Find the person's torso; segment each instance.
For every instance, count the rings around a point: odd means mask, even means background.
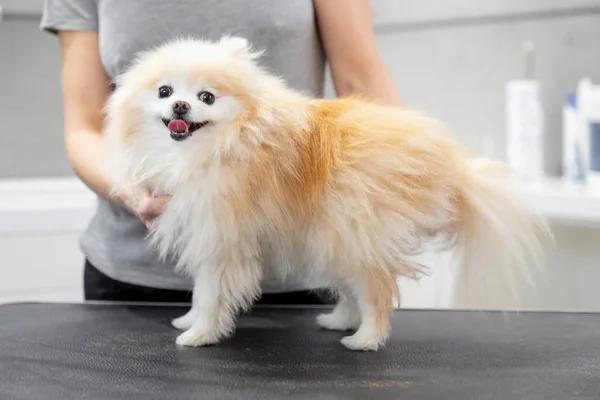
[[[270,71],[284,78],[290,86],[318,97],[323,95],[325,60],[317,29],[311,0],[96,0],[98,7],[99,36],[101,60],[110,79],[114,78],[130,65],[136,53],[153,47],[177,37],[195,37],[203,39],[215,40],[224,35],[234,35],[246,37],[254,47],[265,51],[259,62]],[[98,210],[81,240],[82,247],[87,257],[103,272],[114,278],[137,284],[169,288],[189,289],[189,280],[174,272],[173,264],[160,262],[156,251],[148,246],[145,227],[139,219],[116,205],[99,198]],[[300,290],[307,285],[300,280],[293,282],[265,282],[262,290],[271,291]]]
[[[99,37],[101,58],[109,77],[113,79],[130,64],[136,52],[156,46],[177,37],[195,37],[201,39],[216,40],[224,35],[243,36],[256,48],[266,50],[259,62],[272,72],[284,78],[290,86],[320,97],[323,91],[325,62],[311,0],[262,0],[258,1],[238,0],[139,0],[132,1],[116,0],[98,0]]]

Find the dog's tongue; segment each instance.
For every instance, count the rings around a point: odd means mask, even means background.
[[[171,132],[180,133],[180,134],[189,132],[188,131],[188,126],[186,122],[182,120],[171,120],[168,125],[168,128]]]

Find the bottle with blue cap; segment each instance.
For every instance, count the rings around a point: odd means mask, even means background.
[[[563,173],[563,177],[569,181],[580,183],[584,181],[588,167],[588,159],[587,154],[588,150],[584,135],[585,133],[583,120],[577,102],[577,93],[571,92],[566,96],[562,116],[562,137],[563,157],[562,161]]]

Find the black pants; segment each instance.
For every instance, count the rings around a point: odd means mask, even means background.
[[[84,271],[84,291],[86,300],[128,302],[137,302],[190,303],[192,294],[191,291],[186,291],[162,289],[158,289],[135,285],[115,280],[107,276],[94,267],[90,262],[86,260]],[[271,294],[263,294],[261,298],[257,301],[257,304],[332,304],[334,301],[323,293],[307,291],[294,292]]]

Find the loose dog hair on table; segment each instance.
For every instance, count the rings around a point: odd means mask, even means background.
[[[456,295],[457,304],[484,304],[499,296],[507,296],[536,269],[544,264],[544,245],[553,238],[543,217],[532,211],[513,189],[503,163],[472,157],[454,140],[448,136],[441,123],[416,110],[382,105],[359,98],[317,99],[290,88],[283,80],[259,66],[260,54],[242,37],[225,37],[217,41],[178,39],[140,53],[130,68],[117,78],[116,87],[107,104],[106,139],[110,149],[110,170],[115,179],[114,194],[143,187],[172,197],[149,233],[149,244],[158,248],[162,257],[174,257],[177,269],[190,275],[194,282],[192,306],[188,313],[172,322],[182,332],[175,341],[180,345],[197,346],[215,344],[234,333],[236,314],[249,308],[261,292],[261,281],[267,276],[283,280],[299,276],[332,290],[340,298],[332,312],[320,315],[316,322],[325,329],[357,331],[340,339],[348,350],[376,350],[389,339],[389,316],[395,300],[400,301],[397,277],[417,279],[428,270],[416,260],[428,245],[441,250],[452,249],[458,256],[460,272]]]

